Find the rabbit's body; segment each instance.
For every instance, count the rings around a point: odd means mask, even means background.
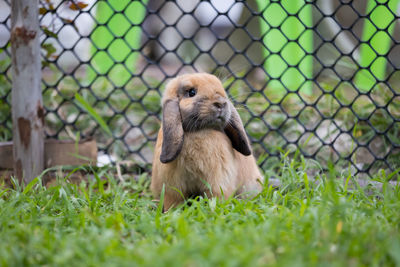
[[[170,100],[163,100],[164,105],[163,125],[159,132],[155,149],[151,188],[156,197],[160,195],[163,185],[165,185],[164,209],[166,210],[184,200],[181,195],[185,198],[201,195],[230,197],[233,193],[240,194],[246,192],[259,192],[261,188],[261,175],[253,156],[249,155],[251,151],[242,125],[236,111],[230,107],[223,115],[236,120],[228,123],[220,122],[220,120],[212,121],[213,115],[208,110],[207,99],[213,99],[213,94],[207,96],[193,80],[193,77],[210,79],[209,74],[195,74],[190,76],[192,85],[199,89],[199,97],[196,101],[202,101],[200,105],[191,103],[185,99],[179,101],[179,115],[174,117],[166,112],[177,109],[176,105],[171,105]],[[185,117],[189,117],[196,109],[208,113],[202,118],[187,122],[185,127]],[[178,77],[169,84],[165,94],[171,94],[171,88],[174,82],[179,82]],[[186,110],[182,103],[191,106]],[[218,83],[212,87],[223,87]],[[202,122],[207,121],[203,126],[198,127]],[[211,93],[216,89],[211,87]],[[218,93],[219,100],[222,93]],[[225,127],[218,127],[220,123]],[[180,118],[184,121],[179,124]],[[239,119],[240,124],[236,125]]]

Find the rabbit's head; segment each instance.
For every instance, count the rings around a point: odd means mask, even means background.
[[[249,143],[243,126],[240,118],[234,106],[229,100],[220,80],[213,75],[201,73],[195,74],[188,74],[176,77],[168,83],[162,100],[163,110],[163,135],[162,150],[160,158],[161,162],[166,163],[174,160],[179,154],[182,148],[185,133],[207,129],[212,129],[224,131],[231,141],[233,148],[245,155],[250,155],[251,151]]]

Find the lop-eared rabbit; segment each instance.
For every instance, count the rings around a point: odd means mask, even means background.
[[[151,189],[155,197],[159,197],[165,184],[164,211],[183,202],[187,198],[203,195],[227,198],[233,194],[249,194],[253,195],[261,191],[262,177],[252,153],[249,141],[237,110],[229,100],[220,80],[214,75],[203,73],[181,75],[173,79],[167,84],[162,100],[163,113],[161,129],[158,134],[153,161]]]

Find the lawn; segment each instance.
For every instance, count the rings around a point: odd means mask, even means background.
[[[397,174],[378,173],[369,186],[362,188],[358,186],[354,177],[333,168],[326,172],[312,170],[315,176],[313,180],[306,174],[318,164],[300,157],[292,161],[283,155],[279,172],[272,174],[282,182],[278,189],[266,184],[262,193],[253,199],[242,199],[232,198],[227,200],[200,198],[163,214],[149,193],[149,176],[145,174],[121,182],[113,174],[113,169],[97,169],[88,182],[72,183],[67,175],[60,175],[58,182],[47,188],[42,186],[39,179],[22,188],[16,183],[13,189],[0,186],[0,266],[30,266],[35,265],[58,266],[266,266],[400,266],[400,188],[387,181],[397,178]],[[266,172],[266,178],[271,177],[271,172]]]

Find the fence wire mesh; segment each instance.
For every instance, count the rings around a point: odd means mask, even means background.
[[[140,1],[118,0],[101,1],[89,0],[75,1],[43,0],[40,5],[41,41],[43,56],[42,84],[46,118],[46,133],[49,138],[66,139],[93,136],[98,142],[100,151],[114,160],[122,159],[131,160],[140,164],[149,164],[152,160],[152,149],[160,123],[160,96],[168,79],[182,73],[204,71],[218,75],[238,109],[253,144],[254,153],[259,159],[260,166],[265,169],[277,167],[281,153],[298,149],[306,157],[315,159],[323,167],[332,161],[337,167],[350,168],[354,174],[375,174],[379,169],[394,170],[399,167],[400,93],[399,0],[380,1],[374,0],[363,1],[325,0],[314,1],[294,0],[271,1],[266,0],[182,1],[144,0]],[[0,2],[0,137],[2,141],[12,140],[12,126],[10,110],[11,71],[10,48],[10,0]],[[113,135],[107,134],[93,117],[76,99],[76,94],[80,95],[109,126]]]

